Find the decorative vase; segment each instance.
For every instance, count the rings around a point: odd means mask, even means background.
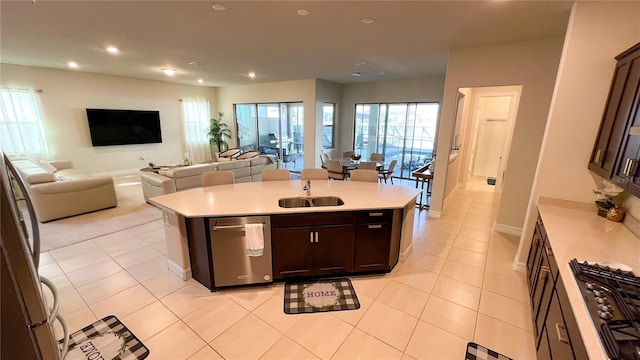
[[[623,207],[619,205],[615,205],[607,211],[606,219],[612,221],[617,222],[622,222],[625,216],[625,211]]]

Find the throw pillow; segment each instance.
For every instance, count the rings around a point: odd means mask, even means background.
[[[248,151],[238,156],[236,159],[240,160],[241,159],[247,159],[251,158],[256,157],[259,155],[259,152],[255,151]]]
[[[38,164],[41,168],[49,173],[53,173],[57,171],[57,168],[46,162],[42,161]]]

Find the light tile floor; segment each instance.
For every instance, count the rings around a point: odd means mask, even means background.
[[[460,190],[451,196],[441,219],[429,219],[426,211],[416,211],[413,235],[413,253],[389,274],[351,277],[361,304],[359,310],[297,315],[288,315],[283,312],[283,284],[230,289],[212,293],[194,280],[182,281],[167,271],[163,224],[158,221],[42,254],[40,272],[54,281],[61,293],[60,310],[73,332],[104,316],[114,314],[150,348],[150,359],[463,359],[467,342],[473,341],[516,359],[535,359],[535,354],[525,276],[512,270],[518,238],[491,231],[497,197],[485,183],[471,182],[466,190]]]

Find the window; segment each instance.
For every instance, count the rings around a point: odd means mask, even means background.
[[[21,155],[39,158],[46,158],[48,152],[48,148],[44,136],[43,125],[41,120],[38,102],[35,91],[22,89],[5,89],[0,89],[0,143],[5,153],[9,155]]]
[[[193,162],[200,162],[212,159],[212,156],[208,138],[206,134],[210,119],[210,106],[209,101],[202,99],[182,99],[182,105],[183,121],[185,144],[185,151],[189,153],[187,157]]]
[[[234,104],[238,145],[241,151],[257,150],[261,153],[274,155],[283,163],[283,167],[292,171],[300,171],[303,165],[303,136],[304,108],[302,103],[288,103]]]
[[[439,107],[438,103],[385,103],[380,104],[356,104],[355,118],[354,145],[355,152],[366,158],[372,153],[384,153],[386,167],[395,158],[401,170],[397,172],[401,178],[409,178],[412,172],[425,165],[432,160],[436,139],[437,120]]]
[[[323,149],[334,148],[334,139],[335,117],[335,104],[331,103],[324,103],[323,108]]]

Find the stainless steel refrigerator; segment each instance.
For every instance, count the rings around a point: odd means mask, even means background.
[[[1,306],[0,317],[0,359],[33,359],[56,360],[64,358],[68,341],[66,326],[58,312],[58,294],[52,283],[37,273],[40,252],[38,223],[30,201],[28,192],[21,182],[10,162],[0,149],[0,219],[0,302]],[[60,342],[56,337],[53,327],[53,321],[59,321],[63,332]],[[44,291],[51,291],[53,298],[53,304],[48,305]]]

